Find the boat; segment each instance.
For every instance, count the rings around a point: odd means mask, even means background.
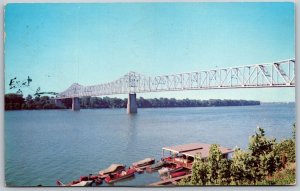
[[[161,169],[161,168],[167,163],[163,161],[160,161],[154,164],[155,165],[150,166],[146,169],[148,173],[149,172],[150,172]]]
[[[129,169],[125,171],[120,172],[113,175],[110,175],[108,176],[104,179],[106,183],[110,184],[118,181],[121,180],[132,177],[135,174],[136,170],[132,168]]]
[[[60,180],[56,180],[58,181],[56,182],[58,186],[62,186],[67,187],[72,186],[70,187],[77,186],[88,186],[92,184],[93,182],[93,180],[83,181],[79,180],[75,180],[67,184],[62,183]]]
[[[159,174],[162,175],[169,173],[169,174],[172,173],[184,170],[184,167],[178,166],[180,167],[172,168],[164,167],[159,170],[158,171]]]
[[[121,164],[111,164],[109,167],[103,170],[99,171],[99,175],[108,175],[112,173],[116,173],[120,171],[123,171],[125,169],[125,165]]]
[[[135,167],[137,168],[132,167],[136,170],[137,173],[142,174],[144,171],[144,169],[140,168]]]
[[[162,168],[158,170],[159,175],[163,175],[169,172],[169,168],[165,167]]]
[[[95,180],[99,178],[99,176],[97,175],[91,175],[89,176],[82,176],[80,177],[80,181],[82,181]]]
[[[170,178],[173,178],[183,176],[187,174],[185,171],[178,171],[180,172],[176,172],[170,173]]]
[[[95,178],[95,184],[98,185],[102,184],[102,179],[101,178],[97,178],[96,180]]]
[[[153,158],[145,158],[145,159],[132,163],[132,166],[136,168],[137,167],[142,167],[153,164],[155,161],[155,159]]]

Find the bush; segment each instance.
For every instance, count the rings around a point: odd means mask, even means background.
[[[272,175],[279,167],[280,169],[279,157],[275,151],[274,153],[276,143],[274,139],[270,139],[266,137],[265,138],[265,133],[263,129],[259,127],[258,128],[258,132],[255,132],[255,135],[251,136],[249,140],[249,146],[250,154],[253,158],[253,162],[251,166],[250,167],[252,172],[253,178],[252,182],[256,183],[257,181],[261,181],[264,177],[268,175]]]
[[[232,184],[237,185],[271,185],[275,184],[279,185],[292,184],[295,182],[295,169],[290,168],[290,169],[285,168],[283,171],[278,171],[288,163],[295,163],[295,139],[284,140],[276,144],[275,139],[270,139],[265,136],[265,132],[262,128],[258,128],[258,130],[254,135],[249,138],[249,151],[243,151],[239,149],[236,149],[233,154],[232,160],[222,158],[222,154],[216,144],[211,145],[208,158],[205,160],[201,159],[200,156],[195,157],[195,160],[192,167],[192,173],[191,178],[187,178],[181,181],[179,185],[228,185]],[[283,161],[285,156],[285,163]],[[279,156],[284,156],[283,158]]]
[[[275,152],[277,153],[280,158],[280,161],[283,167],[285,166],[287,162],[288,162],[292,163],[296,161],[295,145],[295,141],[291,139],[287,139],[289,140],[284,140],[276,144],[275,148]]]
[[[206,185],[208,183],[209,179],[208,175],[209,171],[209,166],[206,162],[201,159],[201,156],[196,156],[192,168],[192,174],[190,183],[193,185]]]
[[[209,171],[209,179],[212,184],[219,184],[220,182],[219,177],[219,173],[221,169],[220,168],[220,162],[222,158],[222,154],[218,147],[218,145],[214,144],[212,144],[209,151],[208,163]]]
[[[295,163],[288,163],[286,166],[286,168],[279,171],[275,172],[273,176],[269,177],[262,181],[257,183],[257,185],[294,185],[296,182],[296,167]]]
[[[292,139],[283,140],[275,145],[275,151],[280,158],[280,161],[283,168],[285,166],[287,162],[292,163],[296,162],[296,144],[295,137],[296,127],[295,122],[292,127],[293,134]]]

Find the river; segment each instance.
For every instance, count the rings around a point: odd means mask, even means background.
[[[269,104],[254,106],[179,108],[160,108],[138,109],[138,115],[127,115],[125,109],[88,109],[75,112],[68,110],[5,111],[5,177],[7,186],[35,186],[40,184],[44,186],[54,186],[57,179],[67,183],[82,176],[97,172],[113,163],[122,163],[128,166],[133,162],[149,157],[155,157],[158,161],[161,157],[161,147],[195,142],[210,143],[216,143],[226,147],[233,148],[237,146],[243,149],[247,149],[249,135],[253,135],[258,125],[264,128],[267,136],[276,138],[279,140],[292,137],[292,125],[295,121],[295,104]],[[116,183],[115,185],[142,186],[159,180],[158,173],[145,173],[136,175],[133,179]]]

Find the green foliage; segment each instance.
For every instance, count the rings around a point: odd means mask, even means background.
[[[250,154],[250,153],[243,151],[239,149],[236,149],[234,152],[231,164],[231,174],[232,180],[235,185],[240,185],[246,183],[251,183],[252,180],[255,173],[251,167],[254,163],[254,159]]]
[[[208,183],[209,179],[208,175],[209,171],[209,166],[206,162],[201,159],[201,156],[196,156],[192,167],[192,174],[190,182],[193,185],[206,185]]]
[[[22,109],[22,105],[26,102],[25,101],[22,94],[6,94],[5,97],[5,110],[17,110]]]
[[[260,160],[261,172],[263,176],[272,175],[276,170],[280,168],[280,160],[279,156],[274,153],[276,152],[271,152],[267,154],[263,155],[260,156]]]
[[[41,97],[37,96],[33,99],[34,98],[30,95],[28,95],[24,100],[23,95],[19,94],[6,94],[5,97],[5,110],[12,110],[29,109],[27,110],[36,109],[57,109],[61,107],[56,106],[55,101],[47,96],[43,96]]]
[[[180,182],[180,185],[272,185],[277,184],[275,185],[295,184],[295,168],[284,168],[281,171],[280,168],[287,166],[282,164],[282,160],[281,155],[285,155],[286,159],[285,163],[294,164],[295,160],[295,138],[276,143],[274,139],[267,138],[263,129],[259,127],[257,132],[249,138],[249,151],[243,151],[239,149],[236,149],[233,154],[232,160],[230,160],[223,158],[218,146],[214,144],[210,147],[209,156],[206,160],[200,159],[200,156],[196,157],[192,168],[192,174],[190,179],[185,179]]]
[[[218,177],[218,181],[220,185],[229,185],[231,182],[231,161],[224,158],[220,160],[219,166]]]
[[[261,103],[258,101],[236,100],[189,100],[191,99],[176,100],[175,98],[167,99],[169,98],[151,99],[145,99],[141,97],[137,100],[137,104],[139,108],[174,107],[198,107],[221,106],[231,106],[254,105],[258,105]],[[18,94],[5,94],[5,110],[20,109],[49,109],[72,108],[72,99],[69,98],[61,100],[64,106],[59,106],[55,105],[54,100],[51,100],[48,96],[44,96],[40,97],[40,95],[33,97],[30,95],[28,95],[25,100],[22,95]],[[104,97],[103,98],[97,97],[80,97],[80,107],[83,108],[127,108],[127,99],[114,98]]]
[[[177,100],[174,98],[169,99],[167,98],[162,98],[156,99],[158,98],[150,99],[144,99],[143,97],[139,97],[141,98],[137,99],[137,104],[139,108],[148,108],[171,107],[198,107],[221,106],[230,106],[253,105],[258,105],[261,103],[257,101],[235,100],[202,100],[204,101],[198,100],[191,100],[189,99]],[[126,108],[127,106],[127,99],[112,98],[106,97],[102,98],[94,97],[93,98],[87,97],[82,97],[81,100],[81,108]]]
[[[275,147],[275,151],[280,158],[281,165],[284,166],[285,166],[287,162],[288,162],[292,163],[296,161],[296,147],[295,149],[296,144],[294,139],[290,139],[286,140],[282,140],[281,142],[277,143]]]
[[[296,182],[296,175],[295,170],[285,169],[287,170],[283,170],[285,171],[279,173],[270,180],[276,184],[274,185],[294,185]]]
[[[219,164],[222,158],[222,154],[218,147],[218,145],[214,144],[212,144],[209,151],[208,163],[209,171],[209,179],[212,184],[219,184],[219,175],[220,168]]]
[[[237,100],[222,100],[218,99],[202,100],[191,100],[189,99],[177,100],[174,98],[169,99],[167,98],[162,98],[156,99],[158,98],[150,99],[144,99],[143,97],[139,97],[141,98],[137,100],[138,107],[142,108],[159,107],[202,107],[223,106],[233,106],[254,105],[260,105],[260,102],[258,101]]]
[[[193,186],[193,184],[191,182],[191,178],[190,177],[186,177],[182,179],[177,183],[177,185],[182,186]]]
[[[258,128],[259,132],[255,132],[255,135],[251,136],[249,140],[249,150],[251,151],[251,155],[255,157],[260,157],[258,156],[266,154],[272,151],[274,143],[275,143],[275,139],[269,139],[265,137],[265,133],[263,129],[259,127]]]
[[[257,132],[255,132],[255,135],[251,136],[249,140],[249,147],[250,153],[254,160],[253,159],[253,164],[251,165],[251,169],[253,177],[253,182],[261,181],[265,176],[273,174],[280,166],[279,165],[279,158],[274,151],[275,147],[276,144],[275,139],[270,139],[266,137],[265,138],[265,133],[263,129],[259,127]]]
[[[288,163],[285,168],[279,171],[276,171],[273,175],[273,176],[268,177],[265,179],[257,183],[257,185],[294,185],[296,182],[296,167],[295,163]]]
[[[207,160],[201,159],[201,156],[196,156],[192,167],[192,174],[191,178],[188,178],[181,180],[179,185],[212,185],[210,184],[217,185],[229,185],[231,181],[231,162],[225,158],[222,157],[222,154],[217,145],[216,146],[215,144],[210,146],[209,156]]]

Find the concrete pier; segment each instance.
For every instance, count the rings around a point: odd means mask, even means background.
[[[136,94],[129,94],[128,98],[127,107],[127,112],[128,114],[137,113],[137,105],[136,98]]]
[[[75,111],[79,111],[80,109],[80,99],[78,97],[74,97],[73,99],[72,97],[72,110]]]

